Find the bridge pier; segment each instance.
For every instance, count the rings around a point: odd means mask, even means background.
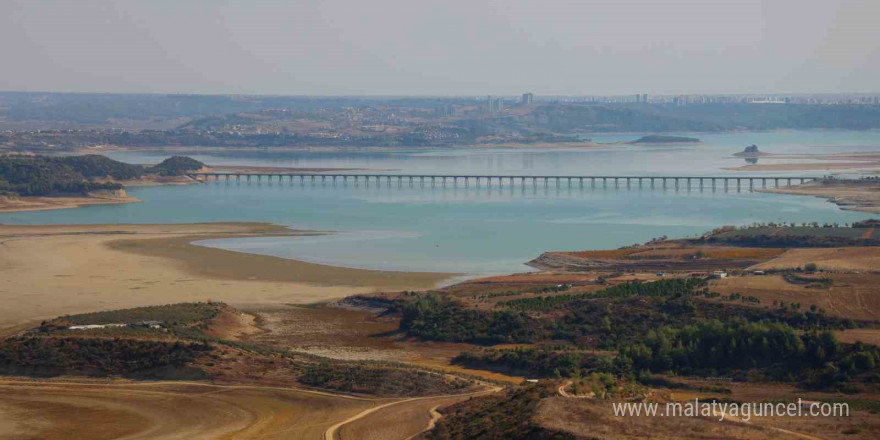
[[[304,184],[307,177],[315,185],[319,176],[323,185],[330,179],[335,186],[340,179],[346,185],[350,176],[357,185],[362,178],[367,186],[371,185],[373,178],[380,187],[383,181],[390,187],[395,179],[400,187],[404,180],[408,180],[411,187],[416,178],[424,188],[427,179],[431,180],[431,187],[436,187],[438,183],[444,187],[450,183],[457,187],[460,179],[464,180],[465,187],[470,187],[472,177],[478,189],[485,178],[487,188],[492,188],[497,179],[498,188],[502,189],[506,183],[512,187],[518,184],[524,187],[530,179],[533,187],[537,188],[539,180],[543,180],[543,186],[548,189],[552,180],[557,189],[561,189],[565,180],[569,189],[573,187],[575,180],[580,188],[585,187],[585,180],[589,179],[591,188],[597,188],[597,181],[601,179],[602,188],[610,188],[610,180],[614,180],[614,188],[619,188],[622,180],[626,180],[626,189],[634,188],[633,179],[637,180],[639,189],[647,187],[644,179],[648,179],[651,189],[657,188],[656,180],[660,179],[664,191],[672,185],[677,192],[684,184],[690,191],[694,186],[693,180],[697,180],[700,190],[702,191],[709,180],[713,190],[718,187],[717,180],[723,180],[725,190],[729,190],[734,179],[737,191],[745,189],[754,191],[759,184],[764,188],[771,184],[777,187],[791,186],[817,180],[813,177],[801,176],[762,177],[758,176],[743,177],[737,176],[580,176],[550,175],[546,176],[512,175],[451,175],[427,174],[423,175],[373,174],[272,173],[192,173],[189,177],[200,182],[242,180],[261,182],[265,179],[270,185],[277,179],[279,183],[284,183],[286,177],[292,185],[295,176],[299,176],[300,183]],[[748,188],[744,188],[743,180],[747,180]]]

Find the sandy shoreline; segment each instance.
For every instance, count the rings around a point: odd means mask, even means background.
[[[217,300],[240,306],[266,304],[297,304],[336,299],[354,294],[383,290],[428,289],[450,276],[446,274],[373,271],[333,267],[272,257],[241,253],[192,245],[192,241],[212,238],[316,234],[262,223],[209,223],[172,225],[60,225],[28,226],[0,225],[0,300],[9,306],[0,308],[0,332],[16,330],[40,320],[66,314],[189,301]]]
[[[812,162],[789,162],[758,164],[752,164],[735,167],[725,167],[724,170],[741,171],[823,171],[846,170],[861,171],[875,174],[880,172],[880,153],[849,153],[827,154],[786,154],[760,153],[760,156],[740,156],[736,153],[733,157],[757,157],[775,160],[808,160]]]
[[[69,197],[0,197],[0,213],[35,211],[66,209],[76,208],[85,206],[115,204],[134,203],[138,203],[142,201],[135,197],[130,196],[120,197],[97,197],[91,196]]]
[[[761,192],[781,194],[811,196],[820,197],[838,205],[840,209],[880,214],[880,182],[873,184],[855,184],[840,181],[835,183],[809,182],[796,186],[764,189],[756,189],[755,192]]]

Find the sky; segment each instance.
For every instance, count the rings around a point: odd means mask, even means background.
[[[526,92],[549,95],[796,93],[880,92],[880,0],[493,0],[289,0],[140,0],[0,0],[0,91],[310,95],[511,95]]]

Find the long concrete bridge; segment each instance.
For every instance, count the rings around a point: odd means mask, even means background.
[[[456,186],[461,182],[466,187],[472,184],[478,187],[484,183],[487,187],[498,186],[536,186],[540,185],[561,187],[562,185],[584,187],[585,183],[594,188],[599,184],[603,187],[620,187],[622,182],[629,188],[635,186],[642,188],[659,186],[665,188],[671,186],[689,188],[719,187],[754,188],[757,181],[763,189],[769,186],[776,187],[789,186],[819,179],[818,177],[800,176],[739,176],[735,175],[715,176],[589,176],[563,175],[487,175],[397,174],[325,173],[224,173],[190,173],[189,177],[202,181],[215,180],[276,181],[324,182],[361,183],[369,184],[386,182],[389,186],[393,181],[400,185],[404,183],[436,186],[450,183]]]

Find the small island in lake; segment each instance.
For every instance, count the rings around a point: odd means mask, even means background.
[[[734,154],[734,156],[741,157],[751,157],[753,158],[761,156],[768,156],[773,154],[771,153],[761,152],[755,144],[745,147],[743,151]]]
[[[633,144],[669,144],[692,143],[697,143],[701,142],[700,139],[688,137],[678,136],[654,135],[647,135],[649,136],[644,136],[630,143]]]

